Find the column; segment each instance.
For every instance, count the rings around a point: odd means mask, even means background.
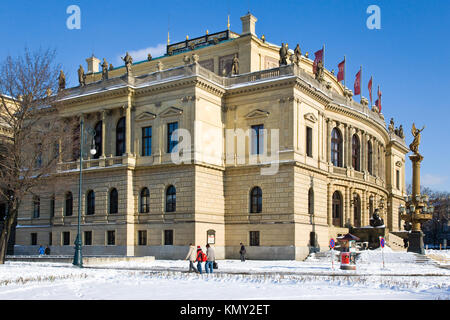
[[[330,183],[328,183],[327,188],[327,220],[328,226],[331,226],[332,224],[332,192],[331,194],[332,188],[332,184]]]
[[[348,146],[348,156],[347,154],[348,160],[348,166],[349,168],[353,168],[352,157],[352,142],[353,132],[353,128],[350,124],[348,127]]]
[[[126,146],[125,151],[128,157],[129,156],[131,155],[131,94],[129,94],[128,97],[128,103],[125,108],[126,108]]]
[[[366,139],[365,132],[364,130],[360,130],[361,132],[361,162],[360,164],[361,172],[364,172],[366,169]]]
[[[343,161],[343,166],[344,168],[348,167],[348,128],[347,124],[343,124],[343,155],[342,153]]]
[[[331,125],[332,127],[331,119],[329,118],[326,119],[327,125],[327,134],[326,138],[327,146],[327,154],[326,159],[329,164],[331,161],[331,129],[332,131]]]
[[[106,152],[106,110],[102,110],[101,114],[102,126],[102,151],[101,158],[105,158]]]
[[[344,215],[344,219],[343,226],[345,227],[349,221],[350,217],[350,187],[346,187],[345,190],[345,203],[344,201],[345,206]]]

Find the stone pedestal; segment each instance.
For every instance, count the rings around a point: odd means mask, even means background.
[[[411,252],[421,254],[425,254],[423,239],[423,232],[421,231],[411,231],[408,238],[409,242],[407,252]]]

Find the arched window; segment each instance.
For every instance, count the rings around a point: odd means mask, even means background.
[[[95,158],[93,159],[98,159],[102,154],[102,138],[103,140],[102,133],[102,121],[98,121],[94,128],[95,132],[95,136],[94,138],[96,153],[93,157]]]
[[[340,129],[334,128],[332,132],[331,139],[331,161],[335,167],[341,167],[343,166],[342,161],[342,136],[339,130]]]
[[[125,139],[126,135],[125,128],[125,117],[121,117],[123,118],[120,118],[117,124],[116,131],[116,156],[122,156],[125,152]]]
[[[65,216],[72,216],[73,214],[73,196],[71,192],[70,191],[66,193],[65,198]]]
[[[142,213],[148,213],[149,211],[149,199],[150,195],[149,193],[149,189],[145,187],[145,188],[142,189],[140,193],[140,201],[139,212]]]
[[[166,191],[166,212],[175,212],[176,210],[176,188],[172,185],[168,187]]]
[[[109,196],[109,213],[112,214],[117,214],[118,212],[118,192],[116,188],[114,188],[110,191]]]
[[[367,168],[369,173],[372,174],[372,159],[373,155],[372,144],[369,140],[367,145],[368,149],[368,155]]]
[[[358,136],[355,133],[352,138],[352,166],[356,171],[360,171],[360,144]]]
[[[255,187],[251,190],[250,197],[250,213],[261,213],[262,211],[262,191],[260,187]]]
[[[86,213],[88,215],[93,215],[95,212],[95,194],[93,190],[89,190],[91,191],[88,191],[86,200],[87,204],[86,209],[87,210]]]
[[[361,201],[359,195],[355,193],[353,198],[354,222],[354,226],[356,227],[360,227],[361,225]]]
[[[313,188],[310,188],[308,192],[308,212],[310,215],[314,214],[314,193]]]
[[[34,196],[33,199],[33,218],[39,218],[40,216],[40,197],[36,196]]]
[[[333,225],[336,226],[340,227],[342,223],[342,197],[340,193],[341,192],[336,191],[333,193],[332,200],[332,211]]]

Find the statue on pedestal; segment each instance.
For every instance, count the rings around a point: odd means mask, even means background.
[[[121,59],[125,62],[125,66],[126,68],[127,74],[131,74],[131,68],[133,61],[132,57],[127,53],[129,52],[126,52],[126,54],[124,58],[121,57]]]
[[[59,84],[59,91],[64,90],[66,86],[66,81],[65,76],[63,71],[61,69],[58,82]]]
[[[238,75],[239,73],[239,61],[237,57],[237,54],[235,54],[235,55],[232,62],[232,67],[231,74],[234,75]]]
[[[83,68],[82,65],[80,65],[78,71],[78,80],[81,87],[85,86],[85,82],[86,76]]]
[[[389,133],[394,133],[394,122],[393,118],[391,118],[390,123],[388,129]]]
[[[280,57],[279,65],[287,65],[288,50],[288,46],[289,45],[282,43],[281,47],[279,51]]]
[[[108,62],[107,64],[105,57],[103,60],[103,64],[101,65],[102,67],[102,80],[107,80],[108,78]]]
[[[324,80],[324,68],[323,61],[321,60],[319,60],[317,64],[315,78],[317,80],[320,82]]]
[[[296,47],[294,50],[294,64],[299,65],[301,60],[301,51],[298,43]]]
[[[413,142],[409,145],[410,150],[416,154],[417,155],[419,155],[418,148],[419,148],[420,140],[420,133],[424,130],[425,126],[421,129],[420,130],[416,128],[414,122],[412,126],[412,131],[411,131],[414,138]]]
[[[399,137],[403,139],[405,137],[404,134],[402,125],[400,125],[399,128],[398,133],[399,131]]]
[[[147,60],[150,61],[152,60],[152,55],[149,53],[147,57]]]

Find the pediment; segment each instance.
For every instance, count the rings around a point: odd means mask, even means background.
[[[183,110],[175,107],[170,107],[168,108],[159,114],[159,116],[164,118],[165,117],[178,116],[182,114],[183,112]]]
[[[268,117],[270,113],[266,111],[258,109],[256,109],[252,111],[245,116],[246,119],[250,119],[259,118]]]
[[[402,165],[403,164],[399,161],[397,161],[396,164],[397,167],[401,167]]]
[[[135,121],[142,121],[151,120],[155,119],[157,115],[150,112],[141,112],[135,119]]]
[[[317,118],[313,113],[308,113],[304,115],[304,117],[305,119],[314,123],[317,122],[318,119]]]

